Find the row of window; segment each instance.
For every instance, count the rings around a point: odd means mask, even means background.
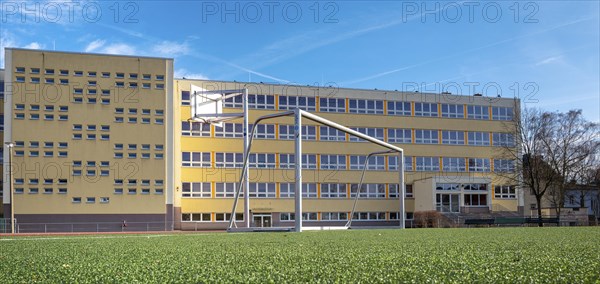
[[[138,109],[136,108],[127,108],[127,114],[131,115],[135,115],[138,114]],[[151,115],[152,111],[151,109],[141,109],[139,113],[143,115]],[[155,109],[153,113],[157,116],[163,116],[164,114],[164,110],[162,109]],[[125,112],[125,108],[115,108],[115,114],[124,114]]]
[[[182,198],[217,198],[231,198],[235,197],[237,183],[214,183],[214,190],[211,182],[182,182]],[[358,184],[331,183],[302,183],[302,197],[307,198],[354,198],[356,195]],[[249,194],[251,198],[295,198],[295,183],[273,183],[250,183]],[[361,188],[359,198],[399,198],[399,189],[398,184],[385,184],[363,184]],[[412,185],[406,185],[405,197],[412,198],[413,194]],[[244,195],[243,189],[240,196]],[[279,191],[276,190],[279,186]],[[321,189],[318,192],[317,188]]]
[[[136,188],[127,188],[127,194],[130,195],[134,195],[138,194],[138,192],[143,195],[147,195],[151,194],[151,189],[149,188],[143,188],[138,191],[138,189]],[[124,189],[122,188],[114,188],[114,194],[117,195],[123,195],[124,193]],[[156,188],[155,190],[154,188],[154,194],[157,195],[163,195],[164,193],[164,189],[160,188]]]
[[[67,121],[69,117],[67,114],[61,114],[57,115],[51,114],[44,114],[43,116],[43,120],[48,121],[58,120],[59,121]],[[29,115],[29,119],[32,120],[40,120],[41,116],[40,114],[36,113],[30,113]],[[17,120],[24,120],[26,116],[25,117],[25,113],[15,113],[15,117],[13,117]]]
[[[43,141],[43,147],[46,148],[53,148],[56,144],[58,148],[68,148],[68,142],[59,142],[57,143],[49,141],[45,141],[44,143]],[[38,141],[29,141],[28,146],[31,148],[39,148],[40,146],[40,142]],[[22,148],[26,145],[24,141],[15,141],[15,148]]]
[[[116,159],[121,159],[125,157],[125,154],[122,152],[115,152],[113,157]],[[128,159],[136,159],[138,156],[138,154],[134,152],[128,152],[130,153],[126,153]],[[152,153],[140,153],[139,157],[143,159],[150,159],[152,155],[150,154]],[[156,159],[160,160],[164,159],[164,154],[162,153],[154,153],[154,159]]]
[[[128,150],[134,150],[138,149],[138,144],[126,144]],[[164,145],[162,144],[156,144],[155,143],[154,148],[156,151],[163,151],[164,149]],[[123,150],[124,148],[124,144],[120,143],[116,143],[115,145],[114,143],[114,149],[117,150]],[[151,146],[151,144],[140,144],[140,149],[143,150],[150,150]]]
[[[182,222],[226,222],[230,221],[231,213],[182,213]],[[347,221],[350,214],[350,212],[304,212],[302,215],[302,220],[307,221]],[[399,220],[400,212],[355,212],[353,216],[352,220],[371,221],[391,221]],[[281,222],[295,221],[295,213],[289,212],[279,213],[279,218]],[[242,213],[236,213],[235,218],[236,221],[243,221],[244,219]],[[413,220],[413,214],[411,211],[406,213],[407,220]]]
[[[141,124],[150,124],[152,121],[152,119],[147,117],[143,117],[139,120]],[[128,117],[127,119],[127,123],[135,124],[139,122],[137,117]],[[164,119],[162,118],[155,118],[154,120],[154,124],[159,125],[163,125],[164,123]],[[124,117],[116,116],[114,122],[117,123],[124,123],[125,119]]]
[[[457,172],[491,172],[490,158],[442,157],[440,162],[440,157],[415,157],[405,156],[405,171],[436,171]],[[343,170],[362,170],[365,166],[366,155],[307,154],[303,154],[302,163],[302,169]],[[226,168],[243,168],[243,153],[214,153],[214,165],[212,161],[212,156],[210,152],[182,152],[182,167],[205,167]],[[253,153],[249,154],[249,168],[270,168],[291,169],[295,168],[295,154]],[[366,165],[367,170],[387,171],[398,170],[398,156],[387,156],[387,165],[385,156],[372,156]],[[493,159],[494,172],[514,172],[514,160],[504,159]]]
[[[461,118],[483,120],[511,120],[513,115],[513,108],[509,107],[491,107],[491,114],[488,106],[451,104],[418,102],[386,101],[380,100],[358,99],[330,98],[318,98],[319,105],[318,112],[352,113],[359,114],[384,114],[384,104],[387,105],[387,115],[402,116],[439,117],[450,118]],[[288,96],[278,95],[278,108],[281,110],[287,110],[297,108],[312,112],[317,111],[317,102],[317,98],[313,97],[295,96]],[[274,110],[276,105],[274,95],[268,95],[248,94],[248,104],[249,108],[260,109],[270,109]],[[232,108],[242,108],[242,96],[237,96],[225,100],[222,106]],[[182,91],[182,105],[190,105],[190,91]]]
[[[69,109],[68,106],[59,105],[57,109],[55,105],[44,105],[43,107],[44,111],[48,112],[52,112],[56,110],[60,112],[68,112]],[[41,110],[41,106],[37,104],[32,104],[29,106],[29,110],[34,111],[39,111]],[[15,110],[25,110],[25,104],[15,104]]]
[[[389,143],[415,144],[435,144],[458,145],[487,146],[514,146],[514,136],[510,133],[497,133],[483,132],[470,132],[449,130],[407,129],[383,128],[353,127],[351,129]],[[347,134],[334,128],[323,126],[303,125],[302,130],[302,136],[303,140],[312,141],[341,141],[364,142],[364,140]],[[255,134],[255,138],[260,139],[271,139],[290,140],[294,139],[294,125],[261,124],[256,127]],[[211,125],[197,122],[182,121],[182,136],[211,137]],[[243,126],[239,123],[225,123],[222,127],[214,126],[214,132],[213,136],[217,138],[239,138],[243,137]],[[249,130],[253,128],[251,124]]]
[[[56,70],[52,68],[45,68],[43,73],[46,75],[54,75],[67,76],[71,75],[71,72],[73,76],[80,77],[87,75],[87,77],[92,77],[111,78],[111,72],[105,71],[106,72],[89,71],[85,72],[80,70],[75,70],[71,71],[66,69],[60,69]],[[114,75],[116,79],[124,79],[127,74],[129,79],[136,80],[140,78],[143,80],[152,80],[152,74],[144,73],[139,76],[139,74],[135,73],[115,72]],[[29,74],[41,74],[42,69],[34,67],[29,68]],[[24,67],[15,67],[15,73],[26,73],[26,68]],[[158,81],[164,81],[165,77],[161,74],[155,74],[154,79]]]
[[[41,151],[33,150],[28,152],[28,156],[31,157],[39,157],[43,154],[43,157],[54,157],[55,153],[54,151]],[[68,152],[66,151],[57,151],[56,153],[56,157],[63,158],[69,157],[68,156]],[[25,155],[25,151],[23,150],[15,150],[14,152],[14,156],[17,157],[24,157]]]

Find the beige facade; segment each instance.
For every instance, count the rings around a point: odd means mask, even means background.
[[[16,218],[19,224],[58,223],[86,223],[113,222],[145,223],[148,227],[158,224],[170,229],[225,229],[232,208],[234,187],[239,178],[243,150],[241,120],[229,121],[221,127],[191,121],[190,94],[193,85],[209,90],[248,89],[250,100],[250,123],[260,116],[298,107],[400,147],[405,150],[406,213],[409,220],[414,212],[435,210],[450,214],[517,212],[519,205],[518,190],[497,172],[515,167],[498,156],[500,147],[514,140],[508,133],[516,102],[512,99],[370,90],[178,79],[173,79],[173,63],[172,59],[7,49],[5,75],[4,142],[14,142],[12,183]],[[363,142],[312,122],[306,122],[303,146],[304,218],[307,226],[335,226],[345,224],[349,218],[364,158],[370,152],[381,150],[378,146]],[[294,141],[290,138],[294,127],[292,118],[278,118],[266,121],[260,127],[252,150],[250,171],[251,223],[255,226],[293,226]],[[383,156],[369,163],[353,224],[376,226],[397,226],[399,217],[398,162],[395,157]],[[235,99],[224,102],[224,112],[241,112],[241,102]],[[3,210],[5,218],[10,214],[11,193],[3,190]],[[8,188],[10,180],[5,162],[3,188]],[[5,149],[3,158],[7,162],[9,153]],[[243,203],[238,208],[238,213],[243,212]],[[32,225],[29,230],[40,230]]]
[[[15,49],[6,49],[4,124],[4,142],[14,142],[12,161],[15,217],[19,223],[74,222],[164,222],[172,209],[168,199],[170,189],[167,185],[167,162],[171,148],[167,140],[167,126],[171,122],[166,103],[172,94],[172,59],[101,55]],[[4,194],[3,204],[10,204],[10,194]],[[9,151],[4,150],[4,161],[8,160]],[[4,180],[4,188],[8,188],[9,179]],[[4,178],[9,176],[6,163]],[[5,206],[4,214],[8,215],[9,207]],[[30,230],[38,230],[32,224]]]

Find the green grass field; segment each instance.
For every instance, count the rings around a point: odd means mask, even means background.
[[[153,235],[112,235],[57,237],[3,237],[0,241],[0,283],[31,282],[60,282],[64,283],[87,282],[103,283],[230,282],[274,283],[291,282],[329,283],[384,282],[392,283],[403,282],[446,282],[469,283],[473,282],[514,283],[600,283],[600,227],[556,228],[509,228],[369,230],[286,233],[260,233],[230,234],[226,233]]]

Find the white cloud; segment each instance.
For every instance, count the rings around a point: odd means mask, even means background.
[[[108,45],[104,47],[98,52],[102,53],[120,55],[139,55],[139,54],[133,46],[123,43],[114,43]]]
[[[85,49],[85,52],[91,52],[95,51],[101,47],[105,45],[106,41],[104,40],[97,39],[88,44]]]
[[[187,70],[183,68],[181,68],[174,71],[174,76],[175,78],[179,78],[194,79],[206,80],[209,78],[203,74],[199,73],[192,73]]]
[[[189,53],[190,49],[187,43],[180,43],[169,41],[163,41],[154,45],[152,48],[153,53],[162,55],[163,56],[167,56],[174,57],[178,55],[185,55]]]
[[[43,49],[44,47],[45,46],[37,42],[32,42],[24,46],[23,47],[23,48],[32,49]]]
[[[561,56],[552,56],[554,57],[549,57],[536,63],[535,66],[537,66],[549,64],[557,61],[561,59]]]

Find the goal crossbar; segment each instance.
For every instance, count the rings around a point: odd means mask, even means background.
[[[249,160],[252,144],[257,126],[261,121],[276,118],[290,116],[294,116],[295,120],[295,132],[294,136],[295,142],[295,220],[295,232],[302,232],[302,154],[302,118],[325,125],[380,146],[389,149],[385,152],[377,152],[374,154],[385,154],[398,153],[399,182],[400,208],[400,212],[399,216],[400,222],[400,228],[405,228],[404,197],[405,186],[404,183],[404,150],[396,146],[359,132],[329,120],[297,108],[291,111],[288,111],[262,116],[256,119],[250,132],[248,142],[243,161],[242,173],[238,182],[228,229],[232,229],[235,224],[235,215],[239,198],[241,193],[242,183],[248,174]],[[245,197],[249,195],[249,191],[246,186]],[[357,197],[359,194],[359,190],[357,190]],[[249,219],[249,216],[244,217]]]

